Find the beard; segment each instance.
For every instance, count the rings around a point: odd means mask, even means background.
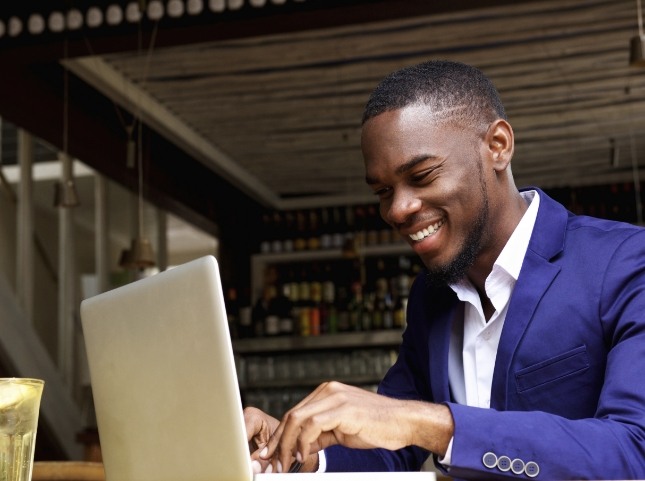
[[[455,257],[446,264],[427,267],[426,274],[426,281],[429,285],[438,287],[456,283],[466,276],[467,272],[475,262],[483,246],[489,218],[489,207],[488,198],[486,194],[486,188],[480,162],[479,167],[480,188],[482,193],[482,203],[476,218],[467,233],[461,248]]]

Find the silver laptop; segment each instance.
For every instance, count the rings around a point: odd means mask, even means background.
[[[215,257],[207,256],[164,272],[85,300],[81,304],[81,317],[87,352],[101,447],[107,481],[240,481],[263,480],[278,481],[286,475],[292,481],[305,477],[324,477],[338,480],[349,475],[337,474],[266,474],[253,476],[246,437],[241,401],[218,267]],[[434,473],[405,473],[427,481],[434,480]],[[385,473],[376,476],[363,473],[369,480],[382,479]],[[362,477],[354,473],[348,476],[354,481]]]
[[[213,256],[207,256],[147,278],[85,300],[81,304],[81,315],[103,460],[108,481],[203,481],[216,479],[250,481],[252,476],[235,367],[217,262]]]

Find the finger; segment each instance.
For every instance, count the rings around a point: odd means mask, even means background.
[[[297,433],[294,428],[293,434],[298,436],[295,439],[297,456],[306,460],[311,453],[339,443],[335,432],[339,428],[342,417],[342,408],[338,406],[333,398],[326,398],[320,402],[305,407],[300,414],[304,420],[299,424]],[[287,439],[291,432],[286,433]]]
[[[263,468],[261,462],[257,460],[253,460],[251,464],[253,474],[258,474],[263,472]]]
[[[259,444],[255,450],[251,452],[251,460],[258,459],[258,460],[262,459],[261,453],[266,449],[266,445],[264,444]]]
[[[262,417],[262,413],[258,409],[250,407],[244,408],[244,415],[245,427],[247,435],[247,441],[250,442],[260,433],[263,425]]]
[[[325,382],[320,385],[313,391],[299,402],[286,413],[278,426],[271,435],[270,439],[266,442],[267,451],[262,455],[266,458],[272,457],[276,448],[280,442],[286,421],[292,412],[310,403],[319,398],[329,383]]]
[[[322,430],[316,428],[317,424],[316,417],[324,412],[335,409],[337,401],[334,396],[324,395],[315,397],[305,404],[291,410],[283,419],[280,429],[281,429],[279,442],[276,455],[284,465],[295,457],[300,462],[304,462],[310,454],[310,440],[315,439],[322,434]],[[306,424],[311,431],[305,447],[300,441],[302,430]]]
[[[336,444],[342,444],[345,437],[342,424],[343,416],[338,409],[333,409],[320,412],[310,417],[301,425],[299,434],[296,441],[297,451],[304,460],[312,453],[316,452]]]

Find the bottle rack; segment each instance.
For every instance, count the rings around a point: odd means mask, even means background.
[[[266,253],[253,255],[251,259],[251,268],[252,292],[253,298],[259,297],[262,293],[264,278],[264,273],[268,265],[277,264],[286,264],[290,263],[294,264],[308,262],[341,259],[345,257],[342,249],[331,249],[327,250],[276,253]],[[357,247],[357,255],[364,258],[382,256],[413,255],[409,246],[401,241],[397,243],[391,244]]]

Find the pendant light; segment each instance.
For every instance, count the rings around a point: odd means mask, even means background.
[[[131,240],[130,248],[122,253],[121,261],[121,265],[127,268],[141,270],[152,267],[156,264],[154,252],[151,242],[144,234],[144,211],[143,188],[143,164],[142,147],[141,143],[142,137],[141,133],[142,127],[140,119],[138,122],[138,135],[137,156],[136,163],[138,179],[137,200],[137,236]]]
[[[61,178],[54,186],[54,206],[57,207],[69,208],[79,206],[80,202],[73,176],[73,162],[69,154],[68,148],[69,134],[69,72],[63,61],[63,65],[63,143],[62,150],[59,154],[61,165]],[[64,47],[64,59],[67,59],[67,40],[65,40]]]
[[[143,127],[140,101],[136,107],[136,111],[135,120],[137,132],[136,151],[137,185],[137,225],[138,231],[136,236],[131,241],[129,250],[123,251],[121,256],[120,265],[127,268],[141,270],[155,266],[156,262],[152,245],[149,239],[144,235],[144,211],[143,188],[143,156],[142,133]],[[132,164],[132,156],[135,146],[130,135],[129,136],[127,149],[128,157],[128,165]],[[138,52],[141,56],[142,46],[141,18],[139,24],[138,41]],[[141,17],[142,17],[145,9],[145,2],[140,2]],[[147,74],[144,72],[140,88],[142,88]],[[129,135],[133,130],[129,129]]]
[[[645,55],[644,57],[645,50],[644,46],[645,40],[645,35],[643,29],[642,11],[641,4],[641,0],[637,0],[638,31],[639,35],[631,38],[630,47],[630,66],[645,67]]]

